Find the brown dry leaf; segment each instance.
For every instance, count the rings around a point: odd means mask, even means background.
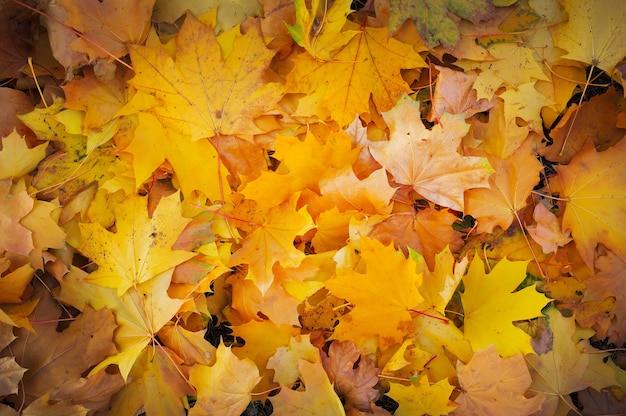
[[[617,143],[626,133],[626,128],[616,127],[623,102],[622,94],[614,88],[610,88],[606,93],[593,97],[579,106],[575,104],[570,106],[555,128],[551,129],[550,136],[554,141],[550,146],[539,149],[538,153],[550,160],[562,164],[568,164],[576,154],[583,149],[587,141],[591,140],[598,151],[603,151]]]
[[[451,225],[459,219],[447,210],[438,210],[427,208],[416,213],[411,212],[395,213],[375,226],[368,237],[380,240],[384,245],[393,242],[395,246],[401,248],[406,255],[409,247],[423,255],[429,268],[435,269],[435,254],[442,252],[447,245],[455,253],[463,246],[462,234],[453,229]]]
[[[427,131],[420,119],[420,104],[407,96],[403,96],[397,106],[383,115],[390,129],[390,141],[370,143],[370,150],[375,159],[393,176],[394,181],[400,184],[412,186],[417,193],[436,204],[462,211],[464,206],[463,195],[464,191],[471,188],[487,188],[489,176],[493,170],[485,158],[479,157],[464,156],[458,153],[461,139],[469,130],[469,126],[464,119],[464,115],[443,115],[440,124]]]
[[[22,367],[16,362],[15,357],[0,357],[0,396],[6,396],[18,393],[19,384],[22,379],[23,375],[28,369]]]
[[[30,333],[23,329],[17,330],[18,338],[12,345],[17,361],[24,367],[29,369],[23,380],[26,393],[32,398],[41,396],[51,389],[60,387],[81,378],[82,374],[111,354],[117,352],[113,340],[113,333],[117,326],[113,312],[107,309],[96,311],[88,306],[63,332],[57,332],[55,319],[61,316],[61,307],[42,289],[38,293],[42,298],[30,320],[47,322],[36,325],[36,334]]]
[[[489,188],[471,189],[465,193],[465,213],[473,216],[477,221],[477,229],[479,233],[492,233],[494,228],[499,226],[506,230],[515,219],[518,211],[526,205],[526,201],[533,188],[539,181],[539,174],[544,167],[534,156],[531,149],[531,143],[528,139],[524,144],[517,149],[508,159],[501,159],[494,156],[488,156],[489,162],[494,168],[495,172],[489,179]]]
[[[0,88],[0,137],[4,137],[8,135],[15,129],[19,135],[24,136],[29,134],[32,135],[23,122],[18,119],[17,115],[28,112],[33,108],[33,104],[31,100],[24,92],[9,88]],[[5,3],[9,5],[14,3]]]
[[[497,415],[526,416],[532,414],[540,409],[546,397],[540,394],[530,398],[526,397],[527,393],[532,381],[523,356],[520,354],[504,359],[499,356],[495,347],[492,345],[475,353],[469,363],[465,364],[460,361],[456,364],[461,393],[455,400],[459,405],[453,412],[454,416]]]
[[[362,356],[360,352],[351,341],[332,341],[327,354],[323,354],[321,358],[325,370],[339,397],[342,398],[348,411],[352,408],[362,412],[371,412],[380,393],[374,388],[378,382],[378,375],[380,371],[369,358]]]
[[[140,0],[136,1],[116,0],[99,1],[95,0],[59,0],[58,4],[67,10],[68,18],[65,23],[83,34],[86,38],[79,38],[71,42],[70,47],[76,51],[88,54],[90,59],[120,57],[128,54],[128,44],[142,44],[147,37],[150,26],[150,18],[155,0]]]
[[[615,317],[609,329],[609,335],[611,342],[620,345],[626,341],[626,293],[623,289],[626,282],[626,261],[610,251],[606,256],[599,257],[596,262],[596,267],[598,271],[594,276],[584,281],[586,288],[584,296],[584,301],[601,301],[608,297],[615,297],[615,304],[613,310]]]
[[[0,78],[4,79],[9,78],[18,77],[22,68],[27,65],[28,57],[33,57],[38,16],[33,11],[14,2],[9,1],[3,3],[0,9],[0,42],[2,46],[0,49]],[[25,1],[29,6],[33,6],[37,2],[31,1]],[[14,90],[16,94],[19,91]]]

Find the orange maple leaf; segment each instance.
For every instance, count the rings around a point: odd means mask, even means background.
[[[367,27],[351,38],[346,45],[332,56],[333,60],[321,61],[308,54],[300,54],[294,58],[294,68],[287,77],[286,91],[295,93],[320,94],[321,104],[342,127],[353,121],[356,115],[370,111],[369,105],[370,95],[378,111],[389,111],[402,95],[411,91],[407,83],[399,76],[402,68],[426,67],[425,61],[410,46],[388,36],[388,29]],[[313,113],[325,114],[316,108]]]
[[[463,195],[464,191],[470,188],[488,187],[487,180],[492,171],[486,159],[481,157],[463,156],[457,152],[462,138],[468,131],[469,127],[463,114],[455,115],[444,114],[441,123],[429,131],[424,126],[420,120],[420,104],[405,95],[395,108],[382,115],[391,130],[389,142],[370,143],[370,150],[375,159],[389,171],[397,183],[412,186],[417,193],[437,204],[462,211],[464,206]]]
[[[150,16],[156,0],[146,0],[129,2],[125,0],[114,0],[103,2],[96,0],[77,1],[73,0],[60,0],[59,4],[68,11],[69,16],[65,23],[71,26],[84,35],[89,41],[84,38],[77,38],[70,44],[74,50],[87,53],[91,59],[100,58],[120,57],[127,54],[129,44],[141,44],[147,37],[150,27]]]
[[[489,179],[489,188],[471,189],[465,193],[465,213],[472,215],[477,221],[477,229],[479,233],[492,233],[495,226],[499,226],[506,230],[516,217],[518,211],[526,205],[526,200],[533,188],[539,182],[539,174],[543,168],[542,164],[532,155],[531,144],[529,139],[507,159],[501,159],[491,155],[488,158],[495,171]]]
[[[379,241],[363,237],[359,240],[361,257],[366,269],[365,274],[352,270],[344,270],[326,282],[327,289],[336,296],[344,298],[355,305],[351,312],[341,317],[340,322],[333,334],[333,338],[342,340],[347,339],[352,340],[360,349],[362,343],[369,338],[377,338],[379,348],[384,349],[396,343],[401,343],[403,339],[412,330],[412,321],[410,309],[415,307],[423,300],[418,291],[423,275],[415,273],[416,263],[406,258],[391,245],[385,246]]]
[[[296,266],[305,258],[305,254],[294,246],[294,238],[305,233],[314,227],[313,222],[305,207],[297,210],[296,205],[300,194],[294,194],[288,201],[269,210],[262,224],[253,224],[258,227],[244,238],[242,245],[232,256],[228,264],[229,268],[241,264],[249,264],[249,269],[247,278],[252,280],[263,294],[268,290],[274,278],[272,270],[274,264],[279,261],[282,266]]]

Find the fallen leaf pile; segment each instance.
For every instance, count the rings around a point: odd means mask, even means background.
[[[626,6],[618,0],[487,0],[463,1],[339,0],[177,1],[155,0],[13,0],[1,5],[0,96],[0,409],[1,415],[390,415],[590,415],[626,413],[626,138],[626,102],[622,85],[626,72]]]

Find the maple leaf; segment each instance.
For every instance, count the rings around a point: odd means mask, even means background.
[[[563,58],[576,60],[596,66],[610,74],[615,66],[626,54],[626,44],[621,41],[626,35],[622,19],[625,11],[624,6],[621,2],[613,0],[594,0],[583,3],[570,0],[566,0],[562,3],[569,16],[569,20],[550,29],[556,46],[568,52]],[[581,33],[588,33],[588,36],[581,36]]]
[[[441,380],[431,385],[427,376],[421,376],[416,384],[412,383],[408,386],[396,383],[391,383],[389,394],[399,405],[394,415],[400,416],[421,415],[430,415],[434,416],[447,415],[457,406],[449,400],[450,396],[454,388],[447,379]]]
[[[434,255],[448,246],[456,253],[463,245],[461,234],[453,229],[452,225],[458,218],[446,210],[435,210],[431,208],[427,208],[416,213],[411,212],[395,213],[374,227],[368,237],[380,240],[384,245],[392,242],[407,254],[409,247],[423,255],[429,268],[434,268],[436,264]]]
[[[535,391],[531,385],[532,381],[527,367],[521,354],[514,355],[509,358],[501,358],[493,344],[477,351],[467,365],[458,361],[457,368],[461,393],[455,401],[460,405],[454,410],[454,415],[498,415],[504,413],[519,416],[524,416],[532,414],[540,409],[546,397],[542,393],[529,398],[524,395],[528,391]]]
[[[246,183],[245,188],[241,191],[248,199],[255,200],[261,210],[267,210],[286,201],[293,193],[308,189],[320,193],[320,178],[325,176],[330,168],[342,168],[346,170],[352,163],[354,158],[350,138],[341,131],[334,134],[330,134],[322,140],[310,131],[301,142],[297,137],[277,135],[274,144],[276,150],[273,156],[281,162],[280,172],[270,171],[262,172],[258,178]]]
[[[15,357],[2,357],[0,360],[0,394],[4,396],[18,393],[18,385],[22,379],[23,375],[28,369],[22,367],[15,361]]]
[[[533,352],[530,342],[530,336],[520,329],[514,326],[512,322],[521,320],[532,319],[541,316],[541,309],[549,303],[549,299],[535,290],[535,285],[514,291],[525,278],[527,262],[511,262],[505,258],[495,265],[487,275],[484,270],[484,265],[479,256],[475,256],[469,267],[468,273],[463,279],[465,290],[461,297],[464,313],[464,333],[475,351],[485,348],[493,343],[502,357],[509,357],[519,353],[529,353]]]
[[[216,362],[212,367],[196,365],[190,369],[190,382],[197,390],[198,400],[189,413],[191,415],[207,414],[240,415],[246,408],[251,399],[251,392],[261,379],[256,366],[249,358],[239,359],[222,342],[218,347],[216,353]],[[238,376],[233,377],[234,373]]]
[[[508,159],[501,159],[494,156],[488,156],[489,162],[496,172],[489,178],[489,188],[471,189],[465,193],[465,213],[473,216],[477,221],[477,229],[479,233],[492,233],[495,226],[499,226],[506,230],[515,219],[518,211],[526,205],[526,201],[533,188],[539,181],[539,174],[543,168],[542,164],[533,156],[531,149],[531,143],[528,139],[524,144],[517,149]]]
[[[30,98],[21,91],[4,87],[0,89],[0,137],[8,136],[14,130],[20,135],[31,136],[32,133],[17,116],[23,114],[32,110],[33,106]],[[5,6],[10,4],[6,2]]]
[[[66,302],[81,310],[88,305],[97,310],[107,308],[113,311],[118,325],[114,338],[118,353],[111,356],[100,362],[91,372],[94,373],[110,364],[117,364],[125,382],[133,366],[144,350],[151,342],[155,342],[156,333],[175,315],[186,300],[182,299],[171,299],[166,292],[171,280],[171,269],[131,288],[119,297],[116,290],[92,284],[88,279],[89,275],[78,268],[72,267],[69,272],[61,280],[61,290],[58,297],[60,301]]]
[[[304,384],[304,391],[299,391],[290,389],[286,386],[282,387],[278,395],[272,397],[271,400],[275,414],[292,414],[316,416],[319,415],[346,415],[343,406],[339,398],[336,394],[318,357],[316,362],[312,363],[306,360],[298,359],[298,370],[301,376],[301,379]]]
[[[8,273],[4,273],[10,266],[10,261],[0,257],[0,274],[2,275],[0,279],[0,303],[22,303],[22,297],[27,286],[30,282],[36,270],[29,264],[26,264],[13,270]]]
[[[320,60],[332,60],[331,52],[344,46],[356,33],[352,31],[341,32],[347,17],[351,12],[351,0],[341,0],[334,2],[329,8],[326,2],[323,3],[319,0],[312,0],[311,5],[311,11],[307,9],[304,0],[295,0],[296,23],[292,25],[287,24],[287,29],[298,45],[304,48],[313,57]]]
[[[557,180],[560,185],[561,193],[560,197],[567,201],[563,218],[563,229],[570,229],[578,251],[589,268],[593,270],[595,248],[600,242],[623,258],[626,258],[626,235],[623,231],[623,226],[626,222],[626,188],[622,185],[626,179],[626,160],[623,156],[626,152],[626,140],[622,140],[604,152],[598,152],[590,141],[572,160],[568,166],[555,166],[557,173]]]
[[[333,339],[352,340],[360,347],[363,341],[371,337],[378,339],[379,348],[384,349],[396,343],[401,343],[406,334],[411,331],[411,315],[409,309],[416,307],[422,299],[418,289],[422,281],[422,275],[415,272],[415,263],[395,250],[392,245],[385,246],[379,241],[363,237],[360,241],[361,258],[365,265],[366,272],[362,273],[352,270],[346,270],[338,273],[336,277],[325,282],[327,289],[336,296],[344,298],[355,305],[351,312],[341,317],[340,322],[333,334]]]
[[[18,339],[11,345],[20,353],[16,356],[18,364],[29,369],[22,381],[29,395],[39,397],[48,391],[80,378],[83,373],[116,351],[113,341],[113,334],[116,327],[115,318],[111,310],[103,309],[97,311],[87,306],[80,315],[62,332],[57,331],[57,322],[53,321],[37,325],[37,334],[31,333],[24,329],[17,330]],[[36,295],[42,297],[37,308],[29,318],[33,321],[44,320],[60,315],[61,309],[57,302],[52,299],[50,295],[39,286]]]
[[[191,141],[186,137],[166,129],[152,114],[140,113],[137,115],[138,126],[134,133],[132,142],[123,150],[133,155],[132,165],[137,188],[152,177],[154,171],[166,160],[171,164],[178,179],[182,193],[186,196],[191,195],[194,190],[202,191],[211,201],[221,201],[224,194],[222,186],[227,183],[226,170],[220,168],[219,157],[214,146],[208,140]]]
[[[515,89],[524,84],[532,83],[537,80],[548,80],[535,56],[535,51],[520,42],[510,43],[496,43],[488,47],[488,53],[497,60],[472,61],[460,60],[454,64],[466,70],[478,69],[481,71],[473,86],[476,90],[478,99],[484,98],[490,100],[499,88],[503,85]]]
[[[206,26],[189,14],[176,37],[176,55],[174,60],[162,46],[132,46],[130,54],[137,75],[128,82],[144,94],[152,95],[162,104],[146,110],[156,116],[166,126],[191,137],[192,141],[219,135],[249,135],[263,132],[251,120],[273,109],[282,95],[282,85],[264,79],[273,54],[264,44],[258,26],[252,26],[246,35],[238,35],[230,41],[238,47],[223,52],[210,26]]]
[[[89,275],[87,279],[95,284],[117,289],[118,296],[122,295],[129,289],[149,280],[153,277],[160,274],[193,257],[194,253],[170,249],[189,221],[180,215],[180,195],[176,193],[166,198],[162,198],[151,219],[147,216],[147,199],[134,195],[127,198],[124,203],[116,207],[116,233],[109,232],[99,224],[79,224],[84,241],[78,249],[98,265],[98,269]]]
[[[490,108],[488,122],[484,123],[475,118],[471,119],[471,133],[474,139],[480,141],[480,144],[476,147],[483,150],[492,155],[502,159],[507,159],[522,145],[528,136],[529,132],[528,126],[518,126],[515,120],[511,120],[507,121],[505,117],[505,103],[499,100],[491,110]]]
[[[463,193],[468,188],[487,187],[488,178],[492,171],[485,158],[459,155],[458,150],[462,137],[467,133],[469,126],[464,120],[464,115],[443,115],[440,124],[428,131],[419,119],[420,104],[405,95],[395,108],[382,115],[391,130],[389,142],[370,143],[370,150],[374,158],[390,172],[397,183],[412,186],[417,193],[437,204],[462,211],[464,206]]]
[[[293,242],[295,237],[304,234],[314,227],[311,217],[306,211],[306,206],[296,211],[296,206],[299,195],[295,193],[288,201],[271,209],[268,213],[262,224],[255,224],[257,228],[246,236],[242,242],[242,246],[231,257],[227,266],[231,267],[241,264],[249,264],[249,269],[247,278],[252,280],[263,294],[268,290],[274,278],[272,268],[277,261],[283,266],[296,266],[304,259],[305,254],[294,246]]]
[[[566,414],[567,409],[574,408],[569,394],[587,388],[592,382],[586,376],[592,359],[589,350],[593,350],[586,339],[594,333],[588,329],[586,335],[576,333],[575,318],[564,318],[556,308],[551,308],[545,313],[553,336],[552,350],[542,355],[531,354],[526,357],[533,381],[530,387],[531,391],[542,392],[548,397],[543,405],[541,414]],[[605,386],[593,386],[599,390]],[[603,358],[599,357],[601,363]]]
[[[298,368],[298,360],[302,359],[313,363],[319,361],[320,353],[318,349],[311,344],[309,334],[292,337],[289,341],[289,345],[278,347],[273,355],[268,360],[266,368],[274,370],[273,380],[283,385],[292,385],[297,381],[300,375]]]
[[[153,350],[144,349],[137,359],[129,375],[128,381],[124,388],[111,399],[110,414],[134,414],[141,410],[148,414],[163,414],[175,416],[185,416],[186,412],[181,398],[194,393],[184,376],[181,369],[177,363],[178,357],[173,354],[166,348],[161,347]]]
[[[14,129],[11,134],[1,139],[2,149],[0,152],[0,180],[8,178],[17,178],[27,174],[36,168],[40,161],[44,159],[46,152],[47,142],[30,149],[29,149],[24,138],[19,135]]]
[[[375,401],[380,394],[374,388],[378,382],[378,371],[371,359],[361,356],[360,352],[351,341],[332,341],[327,354],[322,355],[322,362],[330,380],[340,398],[344,400],[347,409],[354,409],[364,412],[371,412]]]
[[[24,227],[20,222],[32,209],[34,202],[32,198],[28,196],[27,191],[22,191],[14,195],[10,194],[11,184],[11,179],[0,180],[0,196],[2,203],[0,206],[0,252],[6,251],[27,256],[33,248],[32,235],[31,231]]]
[[[626,281],[626,260],[620,258],[614,253],[610,252],[605,256],[599,257],[596,262],[597,273],[584,281],[586,288],[584,296],[584,301],[601,301],[609,297],[614,297],[615,301],[613,312],[615,315],[615,320],[609,328],[609,337],[617,346],[626,340],[626,293],[621,289]]]
[[[445,309],[455,292],[458,285],[462,279],[467,267],[468,261],[467,256],[457,262],[451,251],[449,245],[440,252],[434,255],[434,269],[432,273],[427,268],[423,271],[425,276],[423,284],[419,288],[420,293],[423,297],[424,301],[418,308],[420,311],[424,305],[428,311],[431,309],[439,312],[442,316],[445,315]]]
[[[556,253],[558,247],[563,247],[572,240],[569,235],[569,232],[562,232],[557,216],[547,209],[543,203],[538,203],[535,208],[533,216],[538,225],[525,227],[529,234],[537,243],[541,245],[544,253]]]
[[[156,0],[152,16],[153,22],[161,22],[174,23],[189,11],[194,16],[200,16],[206,13],[216,13],[215,17],[216,23],[215,27],[216,33],[229,30],[240,23],[244,22],[248,16],[257,16],[264,15],[267,17],[268,10],[262,7],[260,2],[254,1],[209,0],[188,0],[183,3],[166,0]]]
[[[83,78],[74,80],[63,87],[65,94],[65,107],[71,109],[85,111],[85,116],[83,122],[84,129],[98,129],[111,120],[118,112],[122,108],[126,101],[124,71],[117,71],[113,80],[105,82],[97,78],[92,71],[85,71]]]
[[[477,22],[484,19],[491,11],[493,7],[487,0],[456,1],[440,0],[430,1],[420,4],[404,0],[391,0],[389,23],[389,29],[391,33],[396,32],[407,19],[411,19],[429,48],[433,48],[440,43],[447,48],[453,48],[460,36],[458,25],[451,14],[470,21]]]
[[[549,133],[554,142],[549,146],[539,149],[538,152],[549,160],[563,164],[569,164],[573,156],[582,150],[589,139],[593,140],[597,150],[603,151],[620,141],[626,132],[626,126],[617,126],[621,111],[619,103],[623,100],[623,94],[612,87],[606,93],[592,97],[588,101],[578,104],[572,104],[558,123]]]
[[[37,109],[20,116],[20,119],[42,139],[53,138],[56,151],[40,163],[38,171],[33,180],[33,185],[39,190],[44,192],[51,198],[59,197],[61,202],[65,202],[94,182],[98,183],[110,178],[109,169],[122,162],[107,148],[95,148],[89,151],[87,149],[87,137],[80,134],[70,133],[68,128],[56,118],[63,110],[63,101],[58,99],[47,108]]]
[[[469,118],[475,114],[489,110],[494,104],[493,100],[489,101],[485,99],[477,100],[477,91],[472,87],[478,75],[475,71],[462,72],[453,70],[449,68],[436,66],[439,73],[437,80],[437,86],[434,92],[432,109],[429,118],[431,121],[445,113],[456,114],[464,113],[466,118]]]
[[[396,190],[390,186],[385,171],[381,169],[375,171],[366,178],[362,180],[358,179],[350,166],[339,169],[328,169],[325,175],[320,179],[319,184],[323,199],[328,199],[328,205],[336,207],[341,211],[356,210],[369,214],[388,214],[392,211],[391,200]]]
[[[355,115],[368,112],[370,95],[378,111],[389,111],[402,95],[411,91],[408,85],[399,75],[402,68],[426,67],[425,61],[410,46],[388,36],[387,28],[367,28],[363,31],[359,31],[343,48],[334,54],[332,61],[320,61],[307,54],[300,54],[294,58],[294,69],[288,74],[285,90],[289,92],[311,94],[317,90],[322,95],[321,103],[330,113],[332,119],[337,121],[342,128],[354,120]]]
[[[87,416],[89,411],[90,410],[79,404],[71,404],[71,400],[58,401],[50,400],[50,393],[45,393],[30,404],[21,414],[25,416],[38,416],[44,414],[50,416]]]
[[[91,59],[100,58],[120,57],[128,54],[128,44],[141,44],[147,36],[150,26],[150,17],[154,4],[154,0],[145,0],[130,2],[123,0],[113,0],[105,2],[94,0],[79,1],[73,0],[60,0],[59,5],[66,9],[69,15],[65,23],[72,27],[85,36],[74,40],[70,45],[74,50],[88,54]]]

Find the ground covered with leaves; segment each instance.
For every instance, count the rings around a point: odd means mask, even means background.
[[[626,413],[626,231],[626,105],[622,81],[626,74],[626,6],[620,0],[362,1],[341,0],[177,1],[151,0],[2,1],[0,19],[0,107],[0,390],[2,415],[292,415],[598,415]]]

